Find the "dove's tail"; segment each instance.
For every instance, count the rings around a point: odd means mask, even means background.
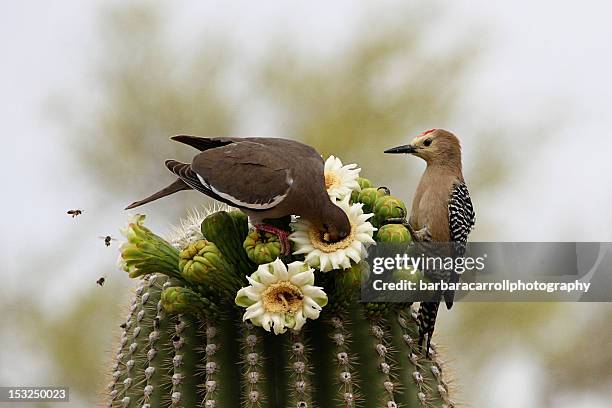
[[[134,208],[161,198],[175,193],[179,191],[193,189],[188,185],[181,179],[177,179],[173,183],[161,190],[155,193],[150,196],[139,201],[134,202],[125,208],[126,210]]]

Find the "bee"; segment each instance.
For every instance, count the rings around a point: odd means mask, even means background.
[[[102,287],[103,286],[105,282],[105,278],[104,277],[100,277],[96,282],[98,285]]]
[[[67,211],[67,214],[72,216],[72,218],[76,218],[75,217],[82,214],[83,212],[83,210],[77,209],[73,209],[75,210],[71,210]]]
[[[120,326],[120,328],[125,329],[127,328],[127,324],[126,323],[122,323]]]
[[[104,242],[105,246],[109,247],[111,245],[111,241],[115,241],[117,239],[110,237],[112,236],[106,235],[108,236],[101,236],[97,237],[104,240]]]
[[[159,329],[160,325],[160,317],[158,316],[157,315],[154,319],[154,329],[157,330]]]

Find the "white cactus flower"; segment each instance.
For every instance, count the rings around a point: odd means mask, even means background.
[[[248,279],[250,286],[239,289],[235,301],[236,305],[247,308],[242,320],[250,320],[254,325],[262,327],[267,331],[272,331],[276,334],[285,333],[287,329],[300,330],[308,319],[317,319],[322,309],[328,302],[327,296],[321,287],[314,286],[314,270],[303,262],[296,261],[286,265],[279,259],[273,262],[261,265]]]
[[[360,191],[360,187],[357,181],[361,169],[355,164],[350,164],[343,166],[342,161],[338,158],[332,155],[325,162],[324,171],[326,188],[330,197],[334,200],[341,200],[350,195],[354,191]]]
[[[373,234],[376,229],[368,221],[374,214],[364,214],[361,203],[349,204],[349,197],[335,203],[344,210],[348,216],[351,226],[351,231],[348,236],[338,242],[329,242],[321,235],[320,231],[305,220],[299,219],[293,225],[295,231],[289,237],[295,244],[296,250],[293,255],[305,254],[305,262],[309,265],[325,272],[335,269],[347,269],[351,267],[351,261],[358,263],[365,257],[367,247],[374,243]]]

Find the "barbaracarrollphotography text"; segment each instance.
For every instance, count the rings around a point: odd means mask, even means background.
[[[612,277],[606,271],[612,270],[612,244],[601,242],[575,243],[560,242],[538,243],[479,243],[469,243],[465,252],[460,257],[448,243],[428,243],[425,250],[422,245],[380,244],[370,250],[367,260],[368,267],[362,269],[362,302],[413,302],[426,301],[447,292],[453,292],[456,301],[612,301]]]

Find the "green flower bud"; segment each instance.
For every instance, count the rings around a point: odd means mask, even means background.
[[[215,311],[214,306],[207,300],[188,288],[182,287],[171,287],[164,289],[161,295],[161,305],[166,312],[170,314],[196,314],[205,316]]]
[[[368,179],[362,177],[358,177],[357,180],[356,180],[360,187],[359,191],[356,190],[351,193],[351,203],[353,203],[358,202],[360,193],[362,189],[374,187],[373,186],[372,182]]]
[[[215,244],[206,240],[197,240],[179,253],[179,268],[184,279],[191,283],[198,284],[210,284],[219,277],[224,274],[228,274],[231,269],[221,253]]]
[[[248,234],[243,244],[243,246],[250,260],[257,264],[264,264],[272,262],[280,256],[281,250],[281,244],[278,237],[276,235],[269,233],[261,233],[254,230]]]
[[[373,211],[375,215],[373,218],[373,223],[376,225],[381,225],[387,220],[391,218],[396,218],[405,217],[407,213],[406,207],[404,203],[396,197],[392,196],[382,196],[376,200]]]
[[[375,239],[379,242],[398,244],[408,243],[411,242],[411,237],[409,232],[407,228],[400,224],[388,224],[381,227],[378,231]]]
[[[373,211],[374,205],[379,198],[385,195],[385,191],[381,189],[377,189],[372,187],[369,187],[362,190],[359,194],[357,201],[364,204],[363,209],[364,213],[372,213]]]
[[[120,249],[121,257],[120,265],[123,270],[127,272],[131,278],[135,278],[152,273],[162,273],[171,277],[180,277],[180,272],[178,266],[178,251],[174,248],[166,241],[152,232],[143,225],[145,217],[144,215],[136,215],[125,230],[121,231],[128,240],[122,244]]]

